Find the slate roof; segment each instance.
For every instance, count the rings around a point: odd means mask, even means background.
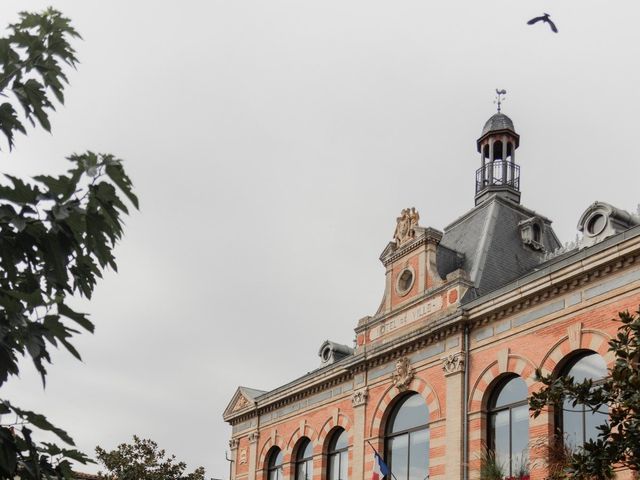
[[[484,126],[481,136],[493,131],[497,131],[507,129],[509,129],[515,132],[513,121],[509,117],[501,113],[497,113],[490,117],[487,121]]]
[[[256,398],[265,393],[266,393],[266,391],[244,387],[240,386],[242,387],[239,387],[240,391],[249,399],[247,400],[255,401]]]
[[[536,250],[524,244],[520,235],[519,222],[535,217],[540,218],[545,226],[541,242],[547,251],[552,251],[562,246],[551,228],[551,221],[520,205],[503,198],[498,195],[494,195],[446,227],[440,245],[445,248],[438,252],[438,266],[440,275],[444,278],[447,274],[446,267],[447,262],[440,260],[450,254],[445,249],[463,254],[462,267],[468,274],[475,288],[469,290],[462,303],[469,301],[496,289],[533,270],[544,261],[543,251]]]

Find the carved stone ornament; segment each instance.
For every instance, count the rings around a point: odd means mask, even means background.
[[[405,357],[401,357],[396,362],[396,369],[392,376],[392,382],[397,389],[402,392],[408,389],[409,385],[412,380],[414,376],[414,372],[411,366],[409,360]]]
[[[364,388],[359,390],[355,391],[351,398],[353,407],[356,407],[366,405],[368,397],[368,389]]]
[[[394,239],[398,247],[411,240],[415,237],[415,229],[418,225],[419,215],[415,208],[411,207],[402,210],[400,217],[397,217],[397,225],[394,234]]]
[[[230,439],[229,442],[229,448],[233,450],[238,448],[239,444],[239,440],[237,439]]]
[[[460,372],[464,372],[465,365],[464,364],[464,352],[458,352],[442,358],[442,368],[446,375],[448,375]]]
[[[258,441],[260,435],[259,432],[255,431],[257,432],[253,432],[248,435],[248,439],[249,443],[254,443]]]
[[[246,464],[247,462],[247,452],[246,448],[242,448],[240,452],[240,458],[239,463],[242,464]]]
[[[245,408],[249,406],[250,405],[249,400],[245,397],[241,395],[234,406],[232,412],[235,412]]]

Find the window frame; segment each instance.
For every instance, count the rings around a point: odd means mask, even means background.
[[[606,361],[602,355],[592,350],[581,350],[572,352],[560,366],[556,377],[569,376],[571,370],[583,359],[595,355],[600,356],[606,367]],[[560,403],[555,406],[554,419],[555,429],[564,444],[566,443],[565,420],[564,398]],[[583,404],[579,404],[574,407],[576,413],[581,413],[581,431],[582,435],[581,444],[572,446],[574,448],[580,448],[587,442],[587,425],[586,418],[587,414],[592,412]],[[603,384],[607,377],[606,376],[597,380],[591,379],[594,387]],[[609,406],[605,405],[607,409],[607,419],[609,415]],[[582,408],[582,412],[577,412],[578,407]]]
[[[313,480],[313,462],[314,458],[313,451],[313,445],[310,439],[306,437],[301,439],[296,450],[295,465],[295,472],[294,476],[295,480]],[[305,474],[304,478],[301,478],[299,469],[301,465],[305,465]],[[307,457],[303,456],[305,452],[310,445],[311,447],[311,455]],[[307,470],[310,466],[311,472]]]
[[[509,411],[509,444],[508,471],[503,473],[509,478],[513,477],[513,431],[513,417],[512,410],[519,407],[528,406],[528,393],[524,399],[513,402],[497,407],[495,405],[502,391],[508,383],[515,379],[519,379],[526,385],[523,378],[516,374],[506,376],[496,384],[491,393],[488,404],[487,413],[487,445],[489,450],[495,455],[495,443],[494,438],[495,434],[493,424],[493,417],[499,413],[505,411]]]
[[[284,466],[284,454],[279,447],[274,447],[269,454],[267,464],[267,480],[284,480],[283,468]],[[280,464],[276,464],[277,457],[282,454],[282,460]],[[276,478],[272,478],[272,474],[276,474]]]
[[[429,449],[430,450],[431,437],[430,436],[430,412],[425,424],[413,427],[396,432],[390,433],[396,419],[404,404],[412,397],[417,396],[424,402],[428,412],[428,406],[422,396],[416,392],[410,392],[405,395],[394,405],[391,413],[386,423],[384,435],[385,461],[392,472],[393,470],[393,458],[390,447],[392,439],[407,435],[407,452],[406,456],[407,466],[410,467],[411,453],[411,433],[427,430],[427,434]],[[427,451],[427,469],[429,469],[430,459],[430,451]],[[409,479],[397,478],[393,480],[411,480]],[[411,471],[408,467],[407,474]]]
[[[348,470],[349,464],[348,453],[349,449],[348,438],[348,433],[344,428],[340,427],[333,432],[330,438],[327,451],[327,469],[326,480],[348,480]],[[331,461],[333,457],[338,457],[338,478],[333,478],[331,474]],[[342,454],[346,452],[346,462],[347,478],[341,478],[340,473],[342,470]],[[347,445],[339,449],[336,448],[337,442],[342,435],[347,435]]]

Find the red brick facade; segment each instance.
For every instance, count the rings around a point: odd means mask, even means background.
[[[284,454],[283,479],[294,480],[297,448],[304,437],[313,443],[314,461],[313,480],[328,479],[327,452],[332,433],[341,427],[349,434],[349,480],[371,479],[374,457],[369,442],[381,453],[385,452],[385,430],[395,403],[410,391],[421,395],[429,409],[429,480],[479,478],[481,448],[488,443],[487,411],[489,399],[496,384],[507,375],[521,376],[531,393],[540,388],[534,377],[535,368],[554,373],[576,352],[591,351],[612,362],[607,343],[619,326],[615,319],[621,310],[635,311],[640,303],[640,227],[632,227],[593,246],[541,261],[542,268],[533,268],[495,290],[470,297],[475,284],[472,275],[461,262],[443,277],[442,257],[436,256],[444,234],[418,225],[417,220],[409,226],[411,238],[397,237],[380,257],[386,268],[386,294],[376,315],[362,319],[356,327],[356,347],[353,354],[327,365],[287,385],[266,393],[239,389],[223,416],[232,426],[233,480],[267,480],[267,464],[271,450],[277,446]],[[529,420],[529,470],[531,479],[544,479],[547,473],[545,442],[557,429],[552,410]],[[619,478],[631,478],[627,472],[619,472]]]

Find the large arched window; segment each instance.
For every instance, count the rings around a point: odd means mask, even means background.
[[[566,443],[571,448],[580,448],[587,440],[595,440],[599,434],[597,427],[606,421],[608,413],[608,407],[604,405],[596,412],[582,404],[573,405],[573,400],[567,398],[563,403],[562,412],[559,416],[560,428]],[[575,383],[580,383],[587,379],[593,380],[595,385],[607,376],[607,367],[603,357],[593,351],[577,356],[565,366],[562,374],[573,377]]]
[[[283,454],[281,450],[277,448],[273,448],[269,456],[268,467],[268,480],[283,480]]]
[[[305,439],[301,441],[297,450],[296,461],[296,480],[311,480],[313,477],[313,445],[309,439]]]
[[[328,455],[328,480],[348,480],[348,435],[346,431],[340,428],[333,435],[329,444]]]
[[[415,393],[404,397],[396,406],[389,419],[386,434],[386,442],[387,462],[392,472],[397,480],[423,480],[428,477],[429,463],[429,410],[423,398],[419,394]]]
[[[498,385],[491,399],[489,406],[489,447],[493,452],[496,463],[506,477],[514,477],[519,478],[528,472],[528,407],[527,400],[528,390],[525,382],[518,376],[511,376]]]

